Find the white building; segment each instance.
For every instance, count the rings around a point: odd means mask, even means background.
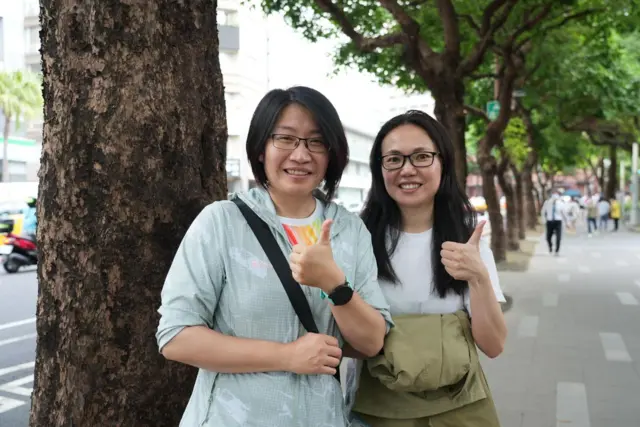
[[[299,57],[299,51],[293,43],[286,43],[288,34],[283,33],[285,23],[266,18],[259,9],[251,9],[234,0],[221,0],[218,5],[218,17],[220,48],[220,60],[225,86],[225,95],[229,138],[227,148],[227,163],[228,187],[230,192],[244,190],[255,185],[250,166],[246,158],[245,142],[251,117],[259,101],[267,91],[275,87],[283,87],[306,83],[282,74],[292,67],[307,67],[312,65]],[[370,185],[370,178],[368,157],[374,135],[356,129],[345,122],[345,129],[350,146],[351,160],[343,175],[337,196],[346,205],[359,203],[363,200]]]

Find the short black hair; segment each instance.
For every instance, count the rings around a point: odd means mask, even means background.
[[[270,137],[282,111],[291,104],[298,104],[310,111],[319,127],[321,135],[329,148],[328,154],[329,160],[325,175],[323,188],[327,201],[332,199],[349,159],[349,150],[344,128],[335,107],[323,94],[311,88],[302,86],[297,86],[287,89],[275,89],[268,92],[262,99],[257,106],[250,123],[246,144],[246,152],[256,182],[266,188],[267,182],[264,166],[259,157],[264,153],[267,141]]]

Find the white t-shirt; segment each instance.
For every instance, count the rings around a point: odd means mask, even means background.
[[[391,263],[400,283],[394,284],[386,280],[379,280],[381,287],[386,299],[390,306],[392,315],[409,314],[444,314],[453,313],[463,308],[463,297],[453,293],[447,294],[445,298],[440,298],[437,293],[433,292],[432,251],[432,229],[419,233],[408,233],[402,232],[395,251],[391,258]],[[498,302],[506,302],[500,286],[498,275],[492,252],[485,239],[481,239],[480,246],[480,255],[488,271],[492,286]],[[464,293],[464,305],[470,313],[469,298],[469,290]]]

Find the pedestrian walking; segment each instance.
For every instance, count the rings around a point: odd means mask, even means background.
[[[542,209],[542,217],[543,221],[546,225],[546,238],[548,245],[550,254],[553,252],[552,239],[554,235],[556,236],[555,243],[555,254],[558,255],[560,247],[562,232],[563,220],[566,220],[565,204],[561,199],[558,192],[554,191],[551,197],[544,202]]]

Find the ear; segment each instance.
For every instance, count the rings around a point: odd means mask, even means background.
[[[264,154],[260,154],[258,160],[260,161],[258,162],[264,163]]]

